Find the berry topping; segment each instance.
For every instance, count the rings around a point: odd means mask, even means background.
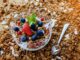
[[[20,26],[20,21],[17,21],[17,25]]]
[[[44,21],[44,17],[43,18],[42,16],[41,21]]]
[[[22,32],[20,31],[17,32],[18,35],[22,35]]]
[[[37,38],[37,34],[34,34],[32,37],[32,41],[35,41]]]
[[[44,31],[42,30],[38,30],[37,33],[38,36],[43,36],[44,35]]]
[[[36,25],[34,24],[32,24],[31,27],[32,30],[36,31],[37,29]]]
[[[28,39],[28,37],[24,35],[23,36],[22,35],[20,39],[22,42],[26,42]]]
[[[14,27],[14,31],[19,31],[19,28],[18,27]]]
[[[25,23],[26,20],[23,18],[22,18],[19,20],[23,23]]]
[[[22,30],[25,34],[30,35],[28,36],[32,35],[32,32],[28,23],[24,23]]]
[[[38,21],[38,26],[41,27],[42,27],[43,23],[44,22]]]

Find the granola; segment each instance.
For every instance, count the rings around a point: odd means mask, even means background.
[[[3,49],[4,53],[0,56],[0,60],[22,60],[20,59],[25,60],[54,60],[58,59],[67,60],[80,60],[80,34],[79,35],[80,31],[80,11],[79,13],[80,9],[80,1],[78,0],[39,0],[41,1],[35,4],[34,2],[32,3],[27,3],[25,6],[25,4],[20,6],[18,5],[11,4],[5,3],[7,4],[2,4],[4,8],[1,7],[0,12],[0,22],[8,15],[12,16],[12,17],[6,19],[4,20],[8,21],[8,25],[13,18],[13,16],[14,15],[13,12],[17,12],[17,14],[25,11],[27,12],[26,15],[28,15],[32,13],[31,11],[34,10],[32,11],[36,12],[37,16],[41,16],[40,17],[44,15],[44,18],[48,19],[53,18],[57,19],[57,21],[56,25],[53,30],[53,34],[52,35],[51,40],[48,45],[44,48],[38,51],[34,52],[23,51],[22,49],[17,46],[14,45],[16,45],[14,41],[12,39],[11,35],[7,34],[10,32],[6,30],[1,31],[0,36],[1,37],[0,40],[0,47]],[[66,32],[66,33],[63,38],[60,45],[61,50],[59,55],[57,56],[56,57],[51,55],[51,50],[53,43],[56,44],[59,36],[60,36],[61,30],[63,26],[63,24],[67,23],[65,22],[69,22],[70,23],[70,27],[69,28]],[[10,45],[13,46],[15,51],[17,51],[17,54],[19,54],[19,57],[15,57],[11,54]],[[8,9],[7,8],[7,6],[11,6]],[[4,11],[4,14],[1,12]],[[63,7],[61,6],[62,4],[63,6]],[[24,0],[26,1],[28,0]],[[5,7],[6,9],[4,9]],[[67,34],[69,35],[66,35]]]

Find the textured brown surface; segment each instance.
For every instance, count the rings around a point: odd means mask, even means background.
[[[63,59],[61,60],[80,60],[80,1],[78,0],[41,0],[42,6],[42,7],[38,5],[39,6],[34,6],[34,4],[27,4],[23,6],[9,5],[10,4],[6,5],[5,3],[5,7],[0,9],[0,21],[1,21],[5,18],[3,17],[9,14],[10,16],[10,13],[15,11],[19,13],[25,11],[27,15],[31,13],[32,11],[36,12],[36,13],[39,17],[43,16],[47,19],[53,18],[57,19],[57,21],[56,25],[53,30],[53,34],[51,40],[47,46],[42,49],[38,51],[33,52],[23,51],[15,44],[16,43],[12,41],[12,38],[10,34],[9,34],[10,32],[6,30],[2,32],[1,31],[0,38],[1,36],[0,41],[0,47],[3,49],[4,53],[4,54],[0,56],[0,60],[58,60],[55,58],[60,57]],[[65,35],[68,34],[69,34],[69,36],[70,38],[66,40],[64,36],[60,45],[61,50],[60,54],[56,56],[52,56],[51,54],[51,50],[53,42],[55,45],[60,35],[62,28],[65,23],[68,23],[66,22],[70,23],[70,26],[68,30],[67,30]],[[73,10],[69,12],[70,11],[64,12],[64,11],[59,9],[60,6],[58,5],[62,2],[64,2],[66,3],[62,6],[66,7],[73,8]],[[14,57],[11,53],[10,46],[13,46],[16,52],[19,56],[20,57]],[[12,20],[13,18],[11,15],[9,19],[6,19],[8,22]],[[77,35],[75,34],[74,33],[74,29],[77,29],[78,33]],[[55,11],[57,15],[57,17],[55,14],[51,14]],[[66,9],[65,7],[64,9]]]

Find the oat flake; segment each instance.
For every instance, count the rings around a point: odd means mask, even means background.
[[[12,55],[16,56],[14,57],[20,56],[16,53],[15,53],[14,49],[11,45],[10,49],[12,50]]]
[[[70,39],[70,35],[68,34],[65,35],[65,40]]]
[[[77,29],[74,29],[74,34],[77,35],[78,33]]]

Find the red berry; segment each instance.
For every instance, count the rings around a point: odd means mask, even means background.
[[[17,32],[18,35],[22,35],[22,32],[20,31]]]
[[[42,16],[41,21],[44,21],[44,17],[43,18]]]
[[[20,21],[17,21],[17,25],[20,26]]]
[[[23,32],[29,36],[32,35],[32,32],[28,23],[24,23],[22,30]]]

